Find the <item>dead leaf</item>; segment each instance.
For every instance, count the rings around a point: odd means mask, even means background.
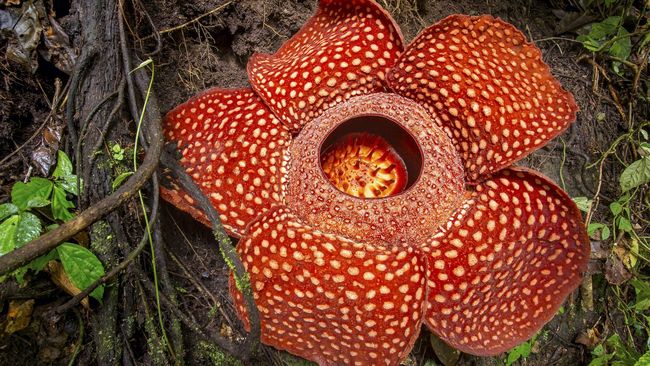
[[[614,255],[610,255],[607,260],[605,264],[605,276],[607,281],[611,284],[616,285],[620,285],[624,283],[630,279],[632,275],[628,270],[625,265],[618,256]]]
[[[639,251],[639,246],[637,240],[633,238],[629,239],[624,237],[614,244],[613,251],[626,267],[626,268],[630,270],[634,268],[637,262],[638,255]]]
[[[71,74],[73,69],[76,58],[76,54],[70,44],[69,38],[63,29],[53,17],[48,16],[50,26],[46,27],[44,33],[44,42],[45,48],[42,47],[38,49],[42,57],[52,63],[60,70],[67,74]]]
[[[81,292],[70,280],[64,270],[62,264],[57,261],[49,261],[46,270],[50,275],[53,282],[67,293],[73,296],[77,295]],[[89,301],[87,297],[81,301],[82,306],[87,309],[89,309]]]
[[[0,0],[0,5],[6,6],[19,5],[21,5],[20,4],[22,0]]]
[[[575,338],[575,343],[581,344],[585,346],[589,349],[593,349],[597,345],[601,343],[600,334],[597,329],[591,328],[580,334]]]
[[[3,36],[8,39],[8,44],[4,56],[11,61],[34,73],[38,66],[36,48],[40,41],[43,28],[41,20],[45,18],[45,9],[41,1],[31,2],[24,2],[20,8],[12,7],[5,10],[0,10],[0,30]]]
[[[21,301],[23,300],[10,301],[6,324],[4,332],[8,334],[12,334],[16,332],[26,328],[30,324],[31,320],[32,311],[33,311],[34,300],[30,299],[31,300]]]
[[[222,337],[230,339],[233,337],[233,331],[231,327],[224,323],[223,323],[220,330],[220,333]]]
[[[590,257],[593,259],[606,259],[608,256],[610,252],[610,248],[608,246],[604,245],[604,242],[596,240],[591,240],[591,253]]]
[[[43,129],[42,138],[38,146],[33,151],[31,157],[33,163],[42,175],[48,175],[52,166],[55,162],[55,157],[60,145],[60,141],[64,126],[61,118],[56,117],[51,119],[47,122],[47,126]],[[58,78],[56,82],[60,82]]]

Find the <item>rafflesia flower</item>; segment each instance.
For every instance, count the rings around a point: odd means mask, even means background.
[[[170,111],[165,120],[165,137],[178,142],[184,167],[211,200],[229,234],[240,239],[237,250],[250,277],[254,298],[261,316],[262,342],[325,365],[353,364],[396,365],[411,349],[423,323],[451,346],[476,355],[495,355],[528,339],[551,319],[567,295],[578,286],[589,256],[589,244],[579,212],[567,194],[541,174],[511,165],[559,134],[574,121],[577,109],[573,98],[551,74],[539,51],[514,26],[489,16],[453,15],[426,29],[405,48],[397,24],[376,2],[361,0],[321,0],[316,14],[273,55],[253,55],[247,68],[252,89],[210,89]],[[207,220],[188,195],[174,185],[163,191],[163,197],[206,224]],[[240,316],[247,322],[241,294],[231,284],[231,292]]]

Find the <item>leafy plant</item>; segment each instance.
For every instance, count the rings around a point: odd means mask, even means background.
[[[591,352],[594,357],[588,366],[603,366],[607,365],[618,366],[646,366],[646,363],[640,363],[641,356],[634,348],[623,341],[618,334],[614,334],[607,339],[604,344],[600,344]]]
[[[113,159],[120,162],[123,161],[126,153],[126,149],[122,148],[119,143],[115,143],[111,146],[110,151],[111,149],[111,155]]]
[[[592,24],[588,34],[578,36],[577,40],[581,42],[586,49],[592,52],[604,52],[610,55],[616,61],[612,63],[612,68],[617,74],[621,74],[620,63],[628,59],[631,53],[632,47],[632,43],[630,37],[630,33],[622,26],[623,18],[620,16],[611,16],[598,23]]]
[[[505,364],[506,366],[510,366],[520,359],[524,359],[531,355],[533,346],[540,335],[540,333],[534,335],[531,339],[515,347],[509,351]],[[544,337],[546,333],[541,333],[542,337]]]
[[[26,183],[20,182],[15,183],[11,192],[11,202],[0,205],[0,255],[4,255],[16,249],[37,238],[44,230],[43,223],[39,216],[50,218],[56,221],[67,221],[75,217],[70,210],[74,208],[74,203],[68,200],[68,194],[77,195],[81,187],[81,183],[73,172],[72,164],[68,156],[60,150],[57,155],[57,164],[50,179],[33,177]],[[28,271],[39,272],[52,260],[59,260],[71,282],[78,288],[82,290],[104,275],[104,267],[97,257],[89,250],[80,245],[66,242],[60,245],[49,253],[33,260],[12,273],[19,283],[24,283],[24,276]],[[104,288],[100,286],[90,294],[97,299],[101,300]],[[56,224],[49,226],[45,229],[56,227]]]
[[[114,163],[110,165],[112,165],[116,170],[119,174],[115,177],[111,185],[112,186],[112,190],[116,190],[127,178],[134,174],[134,172],[126,167],[125,162],[125,157],[128,153],[127,149],[122,147],[119,143],[114,143],[110,148],[110,152]]]

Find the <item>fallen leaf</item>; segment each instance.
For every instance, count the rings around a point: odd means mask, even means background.
[[[57,261],[49,261],[46,269],[48,273],[50,273],[51,278],[53,282],[67,293],[73,296],[75,296],[81,292],[71,281],[65,272],[63,267],[61,263]],[[89,301],[87,297],[81,301],[82,306],[87,309],[89,309]]]
[[[600,334],[597,329],[591,328],[580,334],[575,338],[575,343],[581,344],[585,346],[589,349],[593,349],[597,345],[601,343],[602,341],[600,337]]]
[[[76,54],[70,44],[69,38],[63,29],[53,17],[48,16],[50,26],[47,27],[44,32],[44,42],[45,48],[40,48],[39,51],[42,57],[56,65],[54,66],[69,75],[72,72],[76,58]]]
[[[0,0],[0,5],[6,6],[19,5],[21,5],[20,4],[22,0]]]
[[[604,246],[604,242],[596,240],[591,240],[591,258],[594,259],[605,259],[609,256],[610,250],[609,246],[605,245]]]
[[[9,306],[6,325],[4,331],[8,334],[12,334],[16,332],[26,328],[30,324],[31,320],[32,311],[33,311],[34,300],[30,299],[31,300],[21,301],[23,300],[10,301]]]
[[[43,28],[41,21],[44,17],[46,12],[42,2],[24,2],[21,8],[11,7],[6,10],[0,10],[1,14],[0,31],[2,31],[8,42],[4,56],[10,61],[21,66],[32,73],[36,71],[38,64],[36,52],[36,48],[40,41]]]
[[[638,246],[638,242],[634,239],[622,245],[620,244],[614,246],[613,251],[616,255],[626,267],[626,268],[631,270],[636,264],[637,260]],[[628,245],[631,249],[633,250],[628,250]]]
[[[607,260],[605,264],[605,276],[607,281],[611,284],[616,285],[620,285],[624,283],[630,279],[632,275],[628,270],[623,262],[615,255],[610,255]]]

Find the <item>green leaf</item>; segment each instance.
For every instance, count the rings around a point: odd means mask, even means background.
[[[629,165],[622,173],[619,178],[620,185],[623,192],[626,192],[630,190],[646,183],[650,182],[650,157],[644,157]]]
[[[616,37],[622,37],[614,42],[608,50],[609,54],[615,57],[619,58],[623,60],[627,60],[631,53],[631,40],[629,36],[629,32],[623,27],[619,27]]]
[[[649,351],[639,358],[634,365],[635,366],[646,366],[650,365],[650,349]]]
[[[573,200],[576,205],[580,211],[587,212],[588,212],[593,202],[593,200],[586,198],[588,197],[581,196],[579,197],[574,197]]]
[[[641,129],[640,132],[644,140],[648,140],[650,136],[649,136],[648,132],[644,129]],[[650,83],[648,82],[646,82],[646,86],[650,86]],[[650,32],[648,34],[650,37]]]
[[[21,210],[25,210],[29,208],[38,207],[42,207],[49,204],[49,198],[53,188],[53,183],[49,180],[43,178],[33,177],[28,183],[18,182],[14,184],[11,194],[13,203]]]
[[[606,344],[608,349],[612,350],[617,359],[618,360],[612,364],[614,365],[633,365],[640,355],[636,351],[633,346],[628,345],[622,340],[618,334],[615,334],[607,339]]]
[[[71,220],[74,216],[68,210],[69,208],[73,208],[74,204],[67,200],[65,191],[61,187],[55,186],[53,190],[52,201],[52,213],[55,219],[66,221]]]
[[[126,172],[122,173],[116,177],[112,184],[112,190],[114,190],[120,186],[125,179],[134,174],[133,173],[132,171],[128,171],[130,172]]]
[[[143,61],[134,69],[131,72],[135,71],[148,65],[152,63],[154,61],[150,58],[147,58],[149,59]]]
[[[57,178],[61,178],[66,177],[72,175],[73,171],[73,167],[71,161],[65,152],[59,150],[57,153],[57,164],[55,169],[51,177]]]
[[[57,184],[63,188],[66,191],[74,195],[78,195],[77,182],[77,176],[75,175],[71,175],[64,177],[59,180],[57,180]],[[80,182],[79,183],[79,188],[83,190],[83,180],[79,177]]]
[[[0,204],[0,221],[11,215],[17,214],[19,210],[17,206],[11,203]]]
[[[601,356],[605,354],[604,346],[602,344],[598,344],[594,349],[592,352],[592,355],[597,356]]]
[[[586,49],[592,52],[596,51],[600,48],[601,44],[601,43],[597,41],[586,35],[581,35],[577,37],[578,41],[582,42],[583,46]]]
[[[12,251],[15,247],[15,237],[17,228],[20,221],[20,215],[13,215],[6,220],[0,224],[0,256]]]
[[[643,156],[650,156],[650,143],[646,142],[644,142],[639,145],[639,153]]]
[[[508,352],[508,356],[506,362],[506,366],[509,366],[521,358],[525,358],[529,356],[532,350],[532,346],[535,341],[536,337],[535,335],[532,339],[517,346]]]
[[[51,260],[58,259],[58,254],[56,249],[51,251],[47,254],[36,258],[30,262],[26,265],[20,268],[13,272],[15,278],[19,285],[22,285],[24,281],[24,276],[30,269],[35,273],[40,272],[47,264]]]
[[[94,253],[79,245],[70,243],[63,243],[57,249],[58,254],[65,271],[72,283],[80,289],[83,290],[103,276],[105,272],[102,264]],[[95,289],[90,295],[100,301],[102,300],[104,288],[103,285]]]
[[[633,231],[633,227],[629,219],[625,217],[621,216],[616,219],[617,226],[618,228],[619,229],[628,233]]]
[[[15,247],[21,247],[25,244],[36,238],[40,235],[42,228],[41,222],[37,216],[29,212],[24,212],[20,214],[20,222],[18,223],[15,235]]]
[[[62,151],[58,151],[57,159],[58,161],[57,165],[52,175],[52,177],[56,178],[56,183],[60,186],[66,191],[74,195],[78,195],[77,184],[77,176],[73,174],[73,167],[71,162],[68,156]],[[80,186],[82,186],[82,182],[80,182]]]
[[[118,144],[114,144],[111,149],[113,159],[117,160],[118,161],[122,161],[124,158],[124,154],[125,150]]]
[[[595,356],[589,364],[588,366],[603,366],[607,365],[608,361],[614,357],[614,354],[607,354],[603,345],[604,344],[598,344],[594,349],[592,352],[592,355]]]
[[[600,223],[590,223],[587,228],[587,232],[590,238],[597,240],[605,240],[609,238],[611,233],[609,228],[607,225]],[[599,231],[600,231],[600,238],[594,235]]]
[[[621,16],[613,16],[607,18],[601,22],[592,24],[589,34],[589,38],[590,37],[595,40],[601,40],[616,33],[620,23],[621,23]]]
[[[630,281],[635,290],[636,296],[636,300],[633,306],[636,310],[641,312],[647,310],[650,306],[650,284],[635,278]]]
[[[616,202],[612,202],[609,207],[613,215],[618,215],[622,212],[623,208],[623,207],[620,202],[614,201]]]

